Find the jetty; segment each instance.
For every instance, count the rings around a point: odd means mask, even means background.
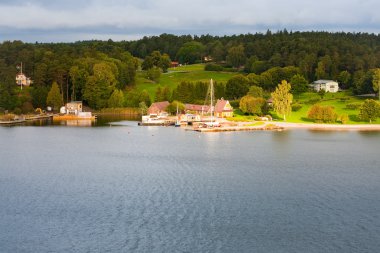
[[[220,127],[213,127],[207,128],[209,127],[202,127],[196,126],[189,128],[184,129],[190,131],[205,132],[219,132],[240,131],[280,131],[284,130],[284,127],[275,125],[273,124],[253,125],[233,125],[227,126],[222,124]]]
[[[19,120],[12,120],[4,121],[0,121],[0,125],[5,125],[9,126],[18,124],[25,123],[26,121],[25,119],[21,119]]]

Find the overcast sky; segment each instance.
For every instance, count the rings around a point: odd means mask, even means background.
[[[268,29],[275,31],[284,29],[296,31],[312,30],[380,33],[380,0],[374,0],[209,0],[75,0],[0,0],[0,41],[9,40],[21,40],[27,42],[67,42],[94,39],[109,40],[133,40],[145,36],[158,35],[163,33],[201,35],[201,34],[226,35],[246,33],[264,32]]]

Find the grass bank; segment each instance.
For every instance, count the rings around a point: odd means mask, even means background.
[[[222,82],[226,83],[231,77],[238,73],[228,72],[204,71],[205,64],[196,64],[192,65],[186,65],[179,67],[174,68],[170,68],[167,73],[163,73],[160,78],[160,81],[157,83],[145,78],[145,74],[141,71],[137,73],[136,80],[136,88],[140,91],[147,90],[153,100],[158,86],[162,87],[167,86],[172,90],[176,88],[180,83],[184,81],[189,82],[199,82],[197,81],[208,82],[211,78],[217,82]]]

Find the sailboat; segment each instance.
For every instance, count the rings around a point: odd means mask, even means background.
[[[175,122],[175,127],[180,127],[181,126],[181,122],[179,117],[178,106],[178,101],[177,103],[177,109],[176,116],[177,118]]]
[[[211,78],[210,83],[209,91],[207,95],[210,94],[210,108],[211,116],[209,121],[204,123],[204,126],[208,128],[219,127],[220,127],[220,124],[214,116],[214,114],[215,108],[213,104],[214,102],[214,90],[213,81]],[[207,101],[207,97],[206,98]]]

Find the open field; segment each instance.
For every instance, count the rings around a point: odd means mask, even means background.
[[[296,96],[294,96],[293,103],[298,103],[302,105],[302,108],[298,111],[293,111],[287,118],[287,122],[309,123],[313,122],[307,119],[308,112],[313,105],[314,104],[318,103],[323,106],[332,106],[338,115],[338,121],[340,115],[346,114],[349,118],[347,124],[364,124],[369,123],[361,121],[358,117],[360,104],[362,104],[366,98],[361,98],[354,96],[348,91],[342,91],[344,92],[332,93],[326,93],[323,99],[316,93],[306,93]],[[350,109],[346,106],[355,105],[358,107],[355,109]],[[372,123],[380,123],[379,119]]]
[[[307,117],[308,112],[313,105],[318,103],[323,106],[332,106],[338,115],[338,119],[336,123],[341,123],[339,120],[339,116],[346,114],[349,119],[345,124],[368,124],[368,122],[361,121],[358,117],[359,113],[359,106],[363,103],[366,98],[358,97],[352,95],[350,91],[342,91],[344,92],[332,93],[326,93],[323,99],[316,93],[311,92],[305,93],[298,95],[294,95],[293,104],[299,104],[303,107],[297,111],[292,111],[290,115],[287,116],[287,122],[294,123],[315,123]],[[242,116],[240,110],[235,110],[235,114],[234,121],[252,121],[252,116]],[[271,110],[271,114],[274,115],[275,120],[281,122],[283,117],[276,117],[275,113]],[[376,119],[378,120],[372,122],[372,124],[380,124],[380,119]],[[346,108],[352,106],[357,107],[353,109]],[[377,100],[377,98],[373,98],[371,99]]]
[[[233,76],[237,74],[233,72],[224,72],[204,71],[204,64],[196,64],[192,65],[188,65],[175,68],[170,68],[168,73],[162,73],[159,83],[155,83],[149,80],[144,77],[144,72],[138,72],[136,79],[136,86],[139,91],[146,89],[153,99],[156,89],[160,85],[161,87],[168,86],[172,90],[176,88],[182,81],[195,82],[200,81],[204,82],[208,82],[211,78],[217,82],[226,82]]]

